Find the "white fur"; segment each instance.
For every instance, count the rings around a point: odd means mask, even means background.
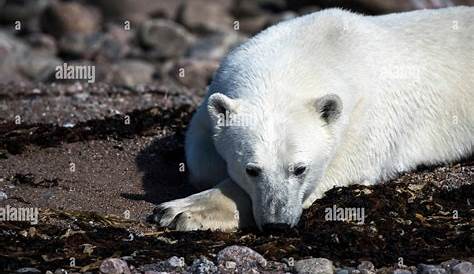
[[[430,165],[455,161],[474,152],[474,8],[457,7],[437,10],[425,10],[382,16],[363,16],[337,9],[325,10],[281,23],[264,31],[228,55],[222,63],[209,89],[208,95],[193,118],[186,139],[186,155],[193,185],[206,190],[225,180],[227,188],[234,188],[229,199],[220,199],[222,208],[233,207],[248,213],[252,206],[255,220],[259,227],[266,223],[287,223],[293,225],[298,221],[302,209],[308,207],[328,189],[353,183],[373,183],[392,178],[401,172],[412,170],[419,164]],[[180,229],[198,229],[203,215],[219,213],[203,211],[193,214],[192,208],[212,207],[210,200],[198,202],[192,196],[161,206],[168,219],[161,225],[167,225],[183,211],[191,217],[178,221]],[[334,122],[325,122],[316,106],[316,101],[328,95],[335,96],[342,102],[342,111]],[[216,127],[218,113],[222,108],[238,115],[252,116],[252,123],[245,127]],[[245,224],[236,222],[224,224],[217,220],[211,220],[201,227],[213,229],[232,229]],[[260,166],[263,173],[257,178],[251,178],[244,172],[248,163]],[[290,168],[302,164],[308,168],[303,178],[292,175]],[[237,203],[246,192],[250,198]]]

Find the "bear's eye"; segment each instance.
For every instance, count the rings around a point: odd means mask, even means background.
[[[246,166],[246,172],[249,176],[254,177],[255,177],[259,176],[261,172],[261,168],[257,166],[253,165],[250,165],[250,164]]]
[[[295,168],[293,172],[293,173],[295,176],[299,176],[303,174],[306,170],[306,167],[304,166],[299,166]]]

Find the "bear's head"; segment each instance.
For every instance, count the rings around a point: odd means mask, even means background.
[[[341,114],[342,104],[341,99],[336,94],[328,94],[317,98],[287,101],[262,99],[257,96],[245,96],[238,98],[232,98],[221,93],[214,93],[208,99],[207,105],[214,131],[214,143],[218,152],[226,162],[229,176],[249,195],[252,201],[255,222],[261,230],[266,225],[283,224],[293,226],[299,221],[303,208],[303,203],[317,185],[333,153],[335,145],[334,128],[338,121]]]

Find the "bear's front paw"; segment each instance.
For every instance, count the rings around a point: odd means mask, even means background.
[[[238,211],[218,190],[213,189],[192,195],[188,197],[167,202],[161,204],[156,208],[152,217],[153,221],[164,227],[169,227],[180,231],[199,230],[214,230],[229,231],[237,229],[239,225]]]

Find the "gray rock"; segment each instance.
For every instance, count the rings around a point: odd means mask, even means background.
[[[182,21],[185,26],[193,30],[214,32],[217,31],[225,31],[233,29],[233,20],[230,15],[230,10],[233,4],[233,0],[194,0],[192,1],[187,1],[182,12]]]
[[[310,259],[300,260],[295,263],[295,269],[296,273],[303,274],[333,274],[334,272],[334,267],[332,261],[329,260],[324,258],[312,258]]]
[[[440,265],[448,271],[448,272],[451,271],[452,267],[453,267],[458,264],[462,262],[461,261],[456,259],[452,259],[441,263]]]
[[[101,264],[99,269],[101,273],[110,274],[130,274],[131,272],[126,262],[120,259],[114,258],[107,258],[109,259],[105,259]]]
[[[343,268],[344,269],[340,269],[336,270],[335,274],[348,274],[351,272],[347,269]]]
[[[21,40],[16,38],[15,36],[10,33],[4,31],[0,31],[0,67],[6,70],[15,70],[18,63],[23,59],[25,54],[30,51],[30,47]]]
[[[0,21],[14,21],[19,20],[23,21],[32,19],[42,13],[50,1],[48,0],[24,0],[22,1],[4,1],[0,1]]]
[[[227,247],[220,251],[217,255],[217,262],[218,268],[222,271],[229,271],[229,269],[233,269],[237,268],[243,272],[250,272],[267,265],[266,259],[261,255],[255,251],[247,247],[234,245]]]
[[[144,272],[150,271],[159,272],[176,272],[180,273],[185,270],[187,266],[183,258],[178,258],[180,257],[173,256],[167,260],[158,262],[158,263],[147,264],[140,267],[140,270]]]
[[[135,33],[131,30],[126,30],[119,26],[115,25],[109,25],[107,32],[103,36],[101,40],[100,46],[95,54],[94,59],[99,62],[112,61],[116,61],[125,57],[131,50],[129,43],[134,39]]]
[[[418,273],[421,274],[446,274],[447,272],[445,269],[439,266],[433,265],[423,264],[419,264],[418,267]]]
[[[154,51],[153,55],[158,58],[167,58],[181,56],[187,51],[189,47],[194,41],[195,37],[182,26],[170,20],[162,19],[155,19],[153,20],[149,20],[143,23],[140,29],[139,36],[141,43],[145,46],[152,49]]]
[[[86,34],[76,33],[69,33],[62,36],[59,40],[58,45],[58,49],[61,54],[76,57],[83,59],[92,59],[96,52],[101,48],[103,39],[103,34],[99,33]]]
[[[96,0],[95,3],[100,6],[107,17],[119,21],[131,20],[132,24],[137,24],[149,18],[149,14],[155,17],[160,17],[174,20],[177,16],[179,8],[181,7],[184,0],[172,0],[174,1],[166,0]]]
[[[8,199],[8,196],[5,192],[1,191],[0,192],[0,201],[3,201]]]
[[[112,67],[113,75],[112,82],[117,85],[132,87],[139,84],[143,84],[151,82],[153,78],[154,70],[155,72],[154,66],[148,63],[138,60],[133,60],[129,59],[127,60],[123,60],[116,64]]]
[[[182,268],[186,266],[185,262],[183,258],[180,258],[176,256],[174,256],[170,258],[165,262],[172,268]]]
[[[29,267],[23,267],[25,268],[21,268],[17,270],[16,269],[16,273],[41,273],[41,271],[35,268]]]
[[[222,32],[209,35],[199,40],[191,47],[186,55],[189,57],[199,59],[208,59],[219,60],[223,58],[230,50],[246,41],[247,37],[239,34],[233,30],[229,32]]]
[[[219,65],[218,61],[211,60],[207,60],[191,59],[186,58],[178,60],[176,63],[172,62],[162,67],[165,74],[181,84],[189,88],[194,88],[200,90],[204,90],[212,78],[213,74],[217,69]]]
[[[18,65],[19,70],[28,78],[34,81],[45,81],[51,78],[55,71],[57,66],[62,64],[61,60],[55,57],[51,56],[44,56],[37,54],[33,51],[32,51],[25,55],[24,59],[22,59]]]
[[[452,274],[474,274],[474,268],[472,263],[470,262],[462,262],[460,263],[455,265],[451,268],[452,272]]]
[[[361,261],[357,268],[362,274],[371,274],[375,273],[375,267],[372,262],[368,261]]]
[[[36,53],[43,55],[56,55],[58,51],[57,48],[57,44],[55,38],[47,34],[41,33],[34,33],[28,36],[27,36],[26,40],[31,47],[36,51]]]
[[[218,269],[213,262],[202,256],[198,259],[194,260],[189,270],[192,274],[198,274],[217,273]]]

